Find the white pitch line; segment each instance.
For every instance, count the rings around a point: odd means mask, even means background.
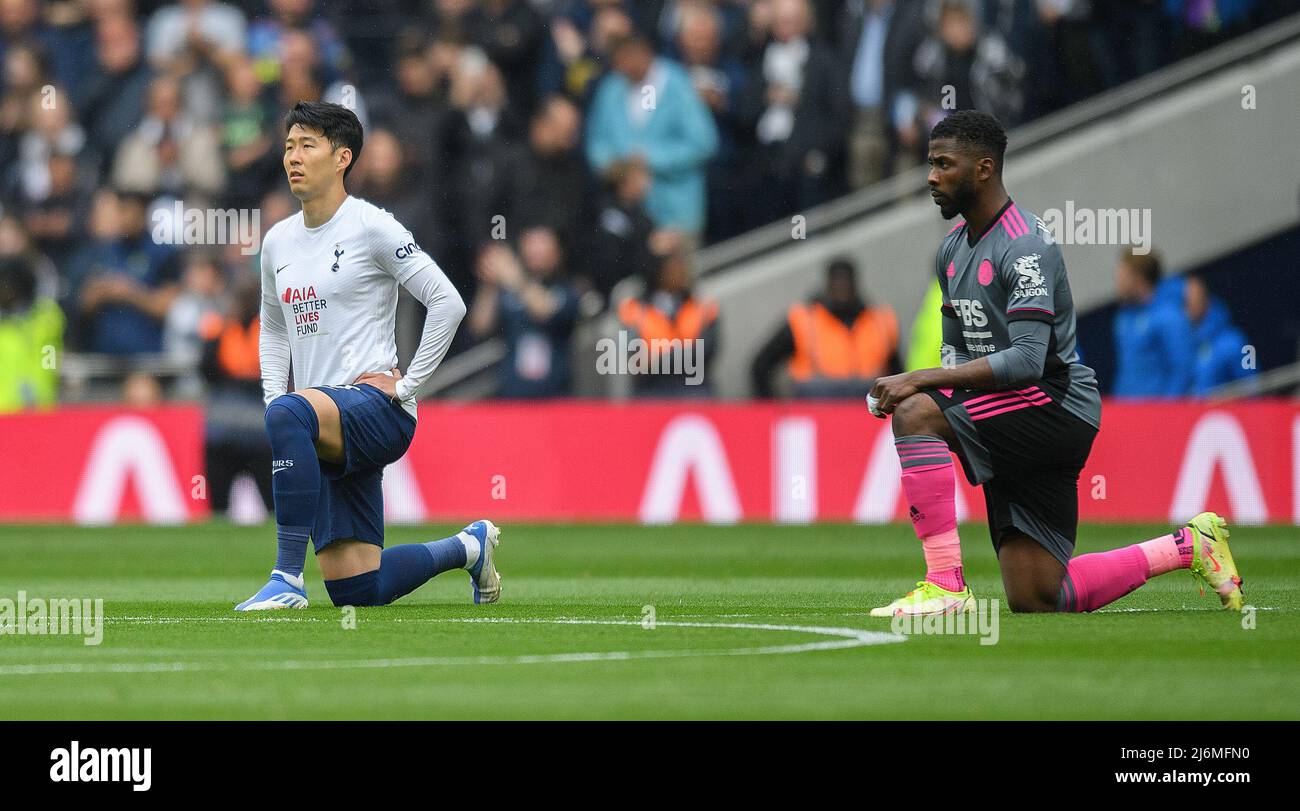
[[[844,649],[905,642],[907,636],[858,629],[764,624],[655,621],[655,628],[666,627],[720,629],[801,633],[835,637],[830,640],[807,643],[721,649],[700,649],[584,652],[509,656],[427,657],[344,660],[291,660],[245,664],[219,662],[65,663],[0,666],[0,676],[237,671],[285,671],[363,669],[399,667],[478,666],[633,660],[720,656],[778,655],[825,650]],[[631,626],[641,627],[641,620],[608,620],[565,618],[549,619],[488,617],[468,618],[424,619],[429,622]],[[308,621],[316,618],[295,618],[291,621]]]

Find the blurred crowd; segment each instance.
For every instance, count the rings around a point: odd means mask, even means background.
[[[298,208],[285,185],[280,161],[283,113],[299,98],[345,103],[359,115],[367,137],[348,190],[392,212],[447,272],[472,306],[455,352],[490,335],[506,338],[499,394],[540,398],[572,392],[570,345],[578,319],[610,308],[636,334],[665,337],[716,335],[718,312],[691,294],[690,257],[700,246],[797,213],[921,162],[929,128],[951,109],[985,109],[1013,127],[1202,49],[1295,8],[1289,0],[638,0],[248,0],[244,2],[116,0],[0,0],[0,354],[0,410],[50,403],[59,389],[49,348],[121,357],[160,356],[206,370],[245,396],[256,378],[256,240],[192,245],[157,238],[157,227],[175,208],[257,211],[262,232]],[[859,375],[897,367],[897,324],[858,293],[851,268],[834,270],[821,300],[803,303],[755,361],[755,392],[771,393],[774,369],[787,362],[801,390],[817,391],[800,340],[844,330],[835,340],[851,350],[870,334],[888,342],[861,362],[839,357]],[[399,349],[408,356],[420,334],[418,304],[405,297],[399,306]],[[627,302],[609,300],[620,280],[643,279],[645,293]],[[128,395],[156,399],[157,382],[128,379]]]

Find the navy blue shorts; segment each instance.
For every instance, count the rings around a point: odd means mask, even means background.
[[[383,468],[401,458],[407,450],[415,434],[416,422],[405,410],[390,401],[384,393],[367,384],[353,385],[315,387],[333,399],[340,411],[344,460],[342,465],[321,461],[322,478],[317,517],[312,534],[312,541],[317,552],[335,540],[352,539],[384,546],[384,516],[382,482]]]

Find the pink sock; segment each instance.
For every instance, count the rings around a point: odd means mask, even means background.
[[[1146,557],[1150,570],[1149,577],[1180,569],[1190,568],[1193,555],[1192,530],[1185,527],[1174,533],[1137,544]]]
[[[1117,600],[1144,584],[1148,578],[1150,570],[1147,557],[1137,544],[1105,552],[1088,554],[1072,559],[1069,563],[1058,600],[1058,610],[1068,612],[1084,612],[1094,610]]]
[[[906,436],[895,439],[902,469],[902,484],[915,530],[922,543],[927,569],[926,579],[948,590],[959,591],[965,588],[961,565],[960,543],[956,526],[955,503],[955,475],[948,447],[942,439],[925,436]]]

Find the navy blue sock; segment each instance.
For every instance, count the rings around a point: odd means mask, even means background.
[[[326,580],[324,584],[333,604],[337,606],[371,606],[384,604],[379,597],[380,575],[378,569],[351,577],[334,580]]]
[[[426,543],[404,544],[385,549],[382,554],[380,569],[347,578],[324,581],[327,592],[335,606],[364,606],[385,605],[409,593],[441,572],[463,567],[467,559],[464,545],[457,536]]]
[[[464,545],[457,536],[431,542],[399,545],[383,550],[379,572],[379,597],[384,605],[411,592],[438,574],[449,570],[463,567],[467,560]]]
[[[320,492],[321,474],[314,443],[319,434],[319,424],[313,407],[302,397],[295,395],[283,395],[273,400],[266,410],[264,420],[273,455],[272,485],[277,527],[278,554],[275,569],[300,578],[304,569],[307,545],[315,521]]]

